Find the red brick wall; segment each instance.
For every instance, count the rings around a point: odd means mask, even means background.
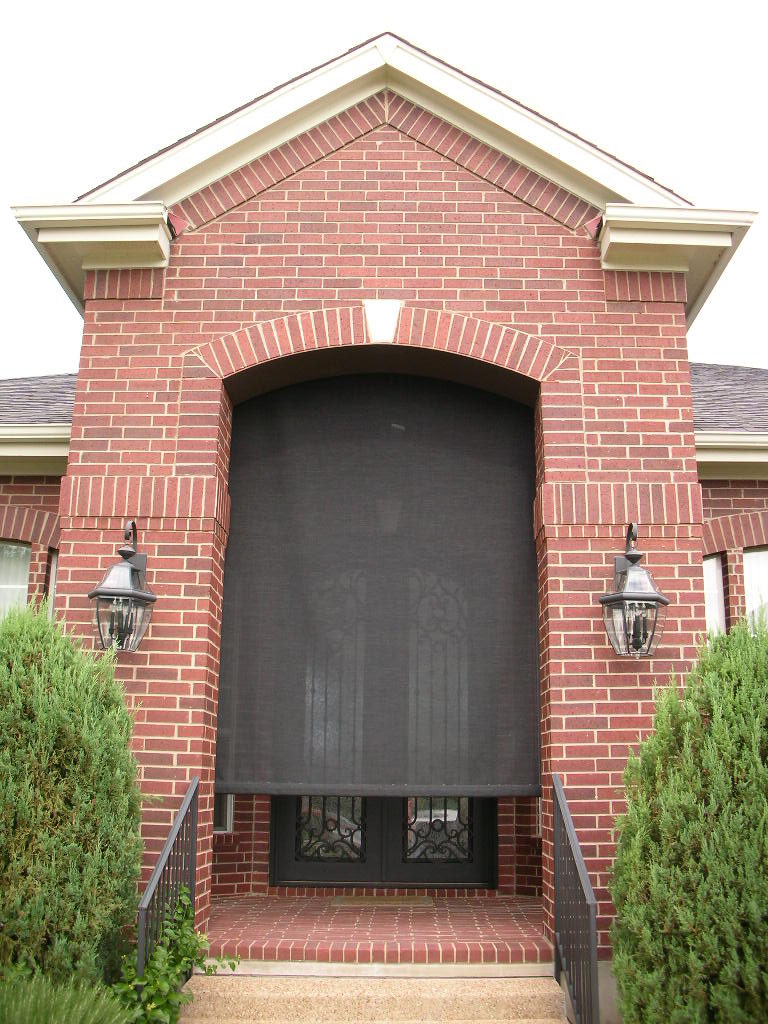
[[[614,815],[622,807],[621,772],[628,749],[651,728],[652,682],[683,671],[695,655],[694,635],[704,627],[701,569],[701,498],[696,469],[681,275],[644,274],[606,280],[592,234],[594,210],[500,155],[384,93],[197,196],[175,211],[190,225],[173,243],[166,275],[113,272],[90,273],[68,477],[63,485],[59,605],[71,624],[90,637],[86,594],[112,560],[125,518],[138,517],[140,547],[149,554],[149,582],[159,596],[151,629],[138,654],[120,656],[120,670],[130,699],[139,704],[136,744],[146,787],[167,795],[167,805],[147,811],[145,829],[150,852],[157,850],[191,773],[202,775],[200,874],[203,920],[211,881],[211,828],[222,573],[228,521],[227,468],[231,406],[226,386],[250,393],[263,386],[263,362],[302,374],[296,351],[366,345],[361,299],[390,297],[404,300],[396,346],[459,352],[526,383],[536,398],[537,458],[536,540],[539,562],[543,801],[543,892],[551,912],[551,771],[562,772],[600,904],[600,939],[605,948],[612,909],[607,893]],[[597,598],[608,586],[628,521],[640,521],[640,545],[671,603],[664,643],[654,661],[627,664],[614,657],[604,635]]]
[[[706,480],[702,482],[702,492],[704,521],[740,513],[768,510],[768,480]]]
[[[267,892],[269,880],[270,817],[270,797],[247,794],[237,794],[234,799],[233,832],[214,834],[213,845],[212,896],[228,896]]]
[[[0,540],[23,542],[30,545],[30,572],[28,599],[35,600],[47,593],[51,568],[51,552],[57,548],[59,523],[58,512],[60,481],[58,477],[0,476]]]
[[[523,896],[540,896],[542,891],[541,824],[537,797],[507,797],[498,799],[498,888],[501,893],[512,893]]]

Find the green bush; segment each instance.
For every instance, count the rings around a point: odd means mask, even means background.
[[[618,822],[618,844],[612,892],[618,913],[613,931],[614,968],[624,1023],[642,1022],[738,1024],[768,1019],[768,631],[763,623],[753,632],[742,622],[727,636],[716,637],[703,647],[681,698],[674,684],[658,694],[654,734],[644,742],[624,773],[629,810]]]
[[[59,981],[73,974],[95,982],[102,979],[116,937],[135,920],[141,849],[139,834],[140,804],[135,762],[128,749],[133,723],[114,675],[114,658],[109,654],[97,657],[84,651],[41,611],[30,609],[11,612],[0,623],[0,962],[0,974],[27,965]]]
[[[129,1020],[135,1024],[177,1024],[181,1007],[192,1000],[193,994],[180,990],[195,966],[208,974],[216,973],[219,966],[227,965],[234,970],[240,958],[218,958],[213,964],[206,961],[208,943],[205,936],[194,930],[194,914],[188,888],[182,887],[173,913],[167,917],[160,939],[153,949],[141,977],[137,976],[137,956],[135,951],[124,959],[122,981],[115,983],[113,990],[130,1014]]]
[[[40,974],[26,978],[19,978],[0,986],[0,1024],[53,1024],[59,1022],[70,1024],[130,1024],[130,1018],[114,997],[105,989],[71,982],[56,985]]]

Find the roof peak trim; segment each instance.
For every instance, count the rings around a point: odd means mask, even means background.
[[[685,207],[686,201],[648,176],[504,94],[391,33],[384,33],[276,88],[189,135],[79,198],[82,203],[161,199],[168,207],[337,113],[386,86],[598,207],[611,199]]]

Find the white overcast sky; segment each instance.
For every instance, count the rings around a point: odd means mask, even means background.
[[[68,201],[147,155],[248,100],[382,31],[391,31],[503,91],[656,178],[700,206],[766,211],[745,239],[689,333],[691,359],[768,367],[768,280],[768,146],[766,142],[767,73],[764,28],[758,27],[759,0],[613,2],[400,0],[373,3],[293,0],[289,3],[153,0],[54,3],[11,4],[3,14],[4,51],[0,69],[5,155],[0,162],[0,245],[3,330],[0,342],[0,378],[77,371],[82,320],[8,211],[11,204]]]

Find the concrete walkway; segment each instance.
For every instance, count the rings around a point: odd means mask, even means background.
[[[564,1024],[565,1020],[562,991],[552,978],[458,978],[324,977],[235,976],[224,973],[215,977],[194,976],[188,984],[196,999],[182,1014],[182,1024],[225,1024],[229,1022],[247,1021],[257,1024],[365,1024],[372,1022],[399,1024],[501,1024],[508,1021],[517,1024]]]

